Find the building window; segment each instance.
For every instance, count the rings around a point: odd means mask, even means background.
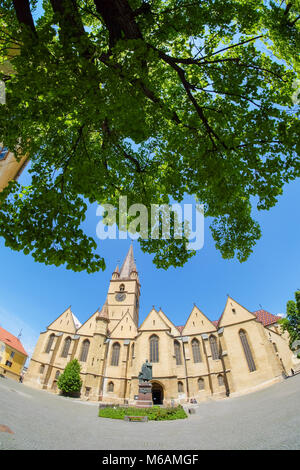
[[[274,350],[277,354],[278,351],[276,343],[273,342],[273,344],[272,342]]]
[[[51,334],[49,337],[47,345],[45,351],[45,353],[49,353],[51,349],[55,336],[55,334]]]
[[[62,352],[61,357],[66,358],[68,355],[71,343],[71,339],[72,338],[68,337],[65,339],[64,346]]]
[[[200,350],[200,346],[199,342],[195,337],[192,341],[192,350],[194,363],[198,363],[202,361],[201,356]]]
[[[118,366],[119,361],[120,349],[120,344],[118,343],[114,343],[112,348],[111,365],[114,366]]]
[[[158,338],[156,335],[152,335],[150,338],[150,361],[151,363],[155,363],[159,362],[159,353],[158,342]]]
[[[58,379],[60,375],[60,371],[58,369],[55,374],[55,380],[57,380]]]
[[[218,347],[217,346],[217,341],[214,335],[211,335],[209,339],[211,351],[213,361],[219,359]]]
[[[85,390],[85,396],[88,397],[89,397],[90,392],[91,388],[90,387],[86,387]]]
[[[134,357],[134,346],[135,346],[133,342],[131,350],[131,365],[132,365]]]
[[[198,390],[204,390],[205,388],[204,380],[203,378],[199,378],[198,381]]]
[[[183,393],[184,391],[183,383],[180,381],[178,383],[178,393]]]
[[[113,392],[114,390],[114,383],[113,382],[109,382],[108,385],[108,392]]]
[[[244,330],[240,330],[239,334],[244,351],[244,352],[250,372],[252,372],[256,370],[255,362],[254,361],[251,351],[248,341],[246,332]]]
[[[219,374],[217,378],[218,378],[218,383],[220,387],[223,386],[224,386],[224,378],[222,374]]]
[[[125,289],[125,285],[123,284],[122,283],[119,287],[120,292],[123,292]]]
[[[12,362],[7,360],[5,364],[6,366],[11,367],[12,366]]]
[[[13,350],[10,355],[10,358],[14,358],[15,354],[15,353]]]
[[[7,148],[5,147],[0,147],[0,161],[1,161],[5,160],[9,152]]]
[[[82,344],[80,359],[81,362],[86,362],[90,345],[90,344],[89,340],[84,340]]]
[[[40,366],[39,373],[42,374],[43,374],[45,369],[45,365],[41,364]]]
[[[180,344],[179,342],[175,340],[174,343],[174,349],[176,361],[176,365],[181,365],[182,363],[181,351]]]

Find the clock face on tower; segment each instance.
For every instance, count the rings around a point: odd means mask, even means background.
[[[124,293],[118,293],[115,295],[115,299],[120,302],[125,300],[126,296],[126,294]]]

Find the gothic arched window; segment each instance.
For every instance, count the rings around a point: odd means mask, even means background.
[[[184,387],[182,382],[180,380],[178,383],[178,393],[183,393],[184,391]]]
[[[51,334],[49,337],[47,345],[45,351],[45,353],[49,353],[51,349],[55,336],[55,334]]]
[[[80,359],[78,359],[82,362],[86,362],[90,345],[90,343],[88,339],[87,339],[83,341],[82,345]]]
[[[125,286],[126,285],[122,284],[119,286],[119,289],[122,293],[125,289]]]
[[[176,365],[180,365],[182,364],[181,349],[180,344],[179,342],[175,340],[174,343],[174,349],[176,361]]]
[[[204,380],[203,378],[199,378],[198,381],[198,390],[204,390],[205,387]]]
[[[222,374],[219,374],[217,378],[218,378],[218,382],[219,386],[224,386],[224,378]]]
[[[219,359],[219,356],[217,342],[216,337],[213,335],[211,335],[209,339],[211,351],[213,361]]]
[[[152,335],[150,338],[150,362],[152,363],[159,362],[159,355],[158,338],[156,335]]]
[[[198,363],[202,361],[201,360],[200,346],[199,342],[195,337],[192,341],[192,350],[194,363]]]
[[[250,372],[252,372],[256,370],[255,362],[254,361],[251,351],[248,341],[246,332],[244,330],[240,330],[239,333],[239,334],[244,351],[244,352]]]
[[[131,365],[132,365],[134,357],[134,348],[135,344],[133,342],[131,349]]]
[[[114,366],[118,366],[119,362],[120,350],[120,344],[118,343],[114,343],[112,348],[111,365]]]
[[[66,358],[68,355],[71,343],[71,338],[69,337],[68,336],[65,340],[61,356],[62,357]]]
[[[114,390],[114,383],[113,382],[109,382],[108,385],[108,389],[107,387],[108,392],[113,392]]]

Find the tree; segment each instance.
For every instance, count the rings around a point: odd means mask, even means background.
[[[289,343],[292,348],[293,343],[298,340],[300,346],[300,292],[299,290],[295,292],[295,301],[290,300],[287,303],[286,317],[285,317],[278,321],[283,331],[288,331],[290,340]],[[300,349],[298,345],[297,349]]]
[[[80,377],[80,365],[77,359],[72,359],[66,366],[63,373],[59,376],[57,384],[58,388],[62,391],[64,395],[71,395],[77,394],[80,390],[82,385],[82,381]]]
[[[204,206],[206,216],[212,218],[211,231],[217,247],[224,258],[236,257],[242,262],[248,258],[262,231],[251,214],[254,203],[259,210],[267,210],[275,205],[285,183],[299,177],[299,122],[292,98],[299,67],[299,0],[148,0],[43,0],[44,11],[36,21],[32,18],[37,0],[5,0],[0,6],[0,34],[1,52],[4,59],[9,48],[20,47],[20,55],[12,59],[16,74],[5,78],[7,100],[0,113],[0,139],[14,152],[21,143],[24,152],[30,153],[32,183],[26,188],[13,181],[0,197],[0,233],[10,248],[32,254],[36,261],[58,265],[65,263],[68,269],[93,271],[106,268],[104,259],[96,253],[96,241],[84,233],[81,226],[89,203],[109,203],[118,208],[119,197],[126,194],[129,205],[142,202],[149,210],[151,204],[181,202],[186,195],[194,195]],[[181,266],[195,253],[185,250],[185,239],[150,239],[139,239],[142,251],[155,254],[154,262],[158,267]]]

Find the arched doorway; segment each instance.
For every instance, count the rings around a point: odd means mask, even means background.
[[[163,397],[164,399],[163,392],[163,388],[160,384],[156,382],[152,382],[152,400],[154,405],[159,405],[163,404]]]

